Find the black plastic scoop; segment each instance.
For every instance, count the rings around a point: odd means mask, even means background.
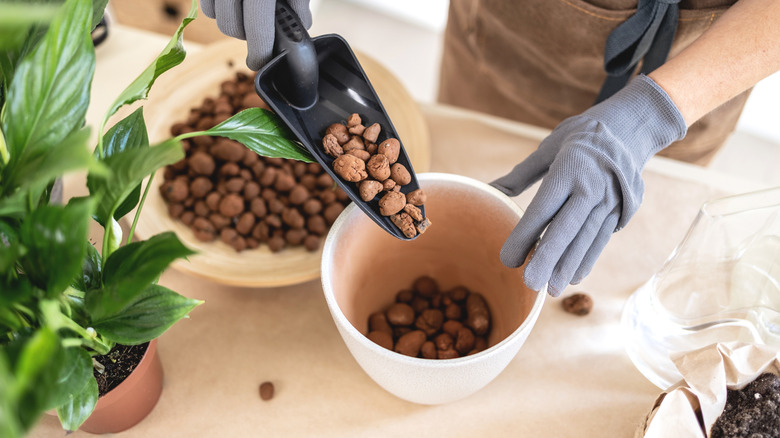
[[[401,144],[398,160],[411,174],[411,182],[403,186],[402,193],[408,193],[420,187],[403,143],[348,43],[340,35],[332,34],[310,38],[294,11],[283,1],[277,0],[275,13],[276,27],[274,58],[259,71],[255,78],[255,90],[286,124],[304,146],[357,205],[375,222],[389,233],[402,240],[409,240],[389,218],[380,214],[378,203],[380,196],[368,202],[362,201],[356,183],[343,180],[332,169],[333,158],[323,152],[322,141],[326,130],[332,123],[343,122],[353,113],[357,113],[366,127],[378,122],[381,128],[377,144],[388,138],[397,138]],[[424,216],[424,207],[420,207]]]

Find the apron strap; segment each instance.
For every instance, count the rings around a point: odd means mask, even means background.
[[[605,50],[604,67],[607,73],[607,77],[597,98],[596,103],[603,101],[625,86],[634,72],[639,61],[643,59],[641,73],[648,74],[663,64],[666,60],[672,44],[676,31],[679,14],[678,6],[679,0],[638,0],[637,12],[611,32],[606,41]]]

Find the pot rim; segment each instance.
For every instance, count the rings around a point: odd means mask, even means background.
[[[97,399],[101,409],[107,408],[120,400],[123,395],[130,388],[135,385],[137,381],[141,380],[143,376],[148,370],[152,364],[157,348],[157,338],[150,341],[144,354],[140,361],[127,378],[114,388]],[[96,405],[95,410],[97,410],[98,406]]]

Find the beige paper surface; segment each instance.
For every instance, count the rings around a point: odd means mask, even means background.
[[[161,284],[206,302],[160,337],[158,346],[165,374],[163,395],[149,417],[119,437],[315,437],[319,438],[424,436],[449,438],[521,436],[544,438],[595,438],[632,436],[660,391],[637,370],[625,352],[620,317],[627,298],[656,271],[684,235],[703,201],[728,193],[724,189],[686,178],[687,173],[665,173],[660,170],[647,172],[644,204],[629,226],[614,235],[590,275],[579,285],[568,288],[562,295],[584,290],[594,298],[594,311],[582,318],[562,310],[561,300],[548,297],[534,329],[516,357],[496,379],[480,391],[458,402],[437,406],[416,405],[394,397],[372,381],[351,356],[332,321],[318,281],[277,288],[240,288],[208,282],[180,271],[170,270],[162,276]],[[487,182],[509,170],[538,144],[527,131],[506,129],[468,113],[433,107],[423,109],[433,137],[432,171],[457,173]],[[31,437],[62,436],[56,418],[43,418]],[[261,401],[257,386],[266,379],[277,385],[273,401]],[[525,208],[533,190],[514,199]],[[91,436],[79,430],[72,437]]]
[[[589,276],[579,285],[568,288],[563,295],[585,290],[596,302],[592,313],[583,318],[563,312],[559,299],[548,298],[534,329],[516,357],[494,381],[468,398],[442,406],[421,406],[398,399],[373,382],[350,355],[329,314],[319,281],[274,288],[242,288],[206,281],[181,271],[170,270],[162,276],[160,284],[206,302],[160,337],[158,346],[165,374],[163,394],[153,412],[138,425],[116,437],[318,437],[468,437],[603,438],[632,436],[660,391],[637,370],[626,354],[620,317],[627,298],[656,271],[683,237],[703,201],[746,190],[721,176],[693,166],[653,158],[644,173],[646,187],[643,205],[626,228],[614,234]],[[534,150],[545,131],[436,105],[422,108],[432,141],[431,171],[464,175],[488,182],[504,174]],[[158,46],[118,26],[112,29],[114,46],[100,46],[93,95],[110,100],[121,91],[126,66],[143,66],[168,40],[160,36]],[[57,418],[45,417],[31,433],[31,437],[63,437]],[[275,397],[266,403],[259,398],[258,387],[266,379],[275,383]],[[532,189],[514,199],[524,209],[533,195]],[[94,436],[77,430],[71,437]],[[103,114],[94,110],[90,124]]]
[[[712,345],[677,357],[674,361],[677,368],[683,376],[683,380],[674,388],[660,396],[648,417],[646,424],[637,431],[636,437],[653,438],[667,438],[671,436],[682,438],[706,438],[709,434],[712,426],[724,409],[726,402],[728,389],[740,389],[767,371],[780,376],[780,352],[767,346],[733,343]],[[702,430],[697,418],[699,412],[703,420],[706,430]]]

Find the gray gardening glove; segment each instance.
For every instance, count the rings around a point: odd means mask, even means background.
[[[210,18],[215,18],[220,31],[226,35],[247,41],[248,55],[246,61],[248,67],[256,72],[272,58],[275,29],[274,21],[276,0],[201,0],[200,3],[203,13]],[[309,0],[288,0],[287,2],[299,17],[305,27],[310,29],[312,22],[312,16],[309,6]]]
[[[557,297],[569,283],[577,284],[588,274],[613,233],[626,225],[642,201],[643,187],[641,172],[646,162],[655,154],[673,142],[683,138],[687,131],[686,123],[675,105],[663,89],[647,76],[640,75],[613,96],[578,115],[565,120],[539,145],[538,149],[506,175],[492,182],[493,186],[510,196],[516,196],[543,177],[540,188],[517,225],[503,245],[500,256],[504,265],[514,268],[521,266],[534,245],[539,242],[525,270],[524,281],[529,288],[538,291],[547,284],[550,295]]]

